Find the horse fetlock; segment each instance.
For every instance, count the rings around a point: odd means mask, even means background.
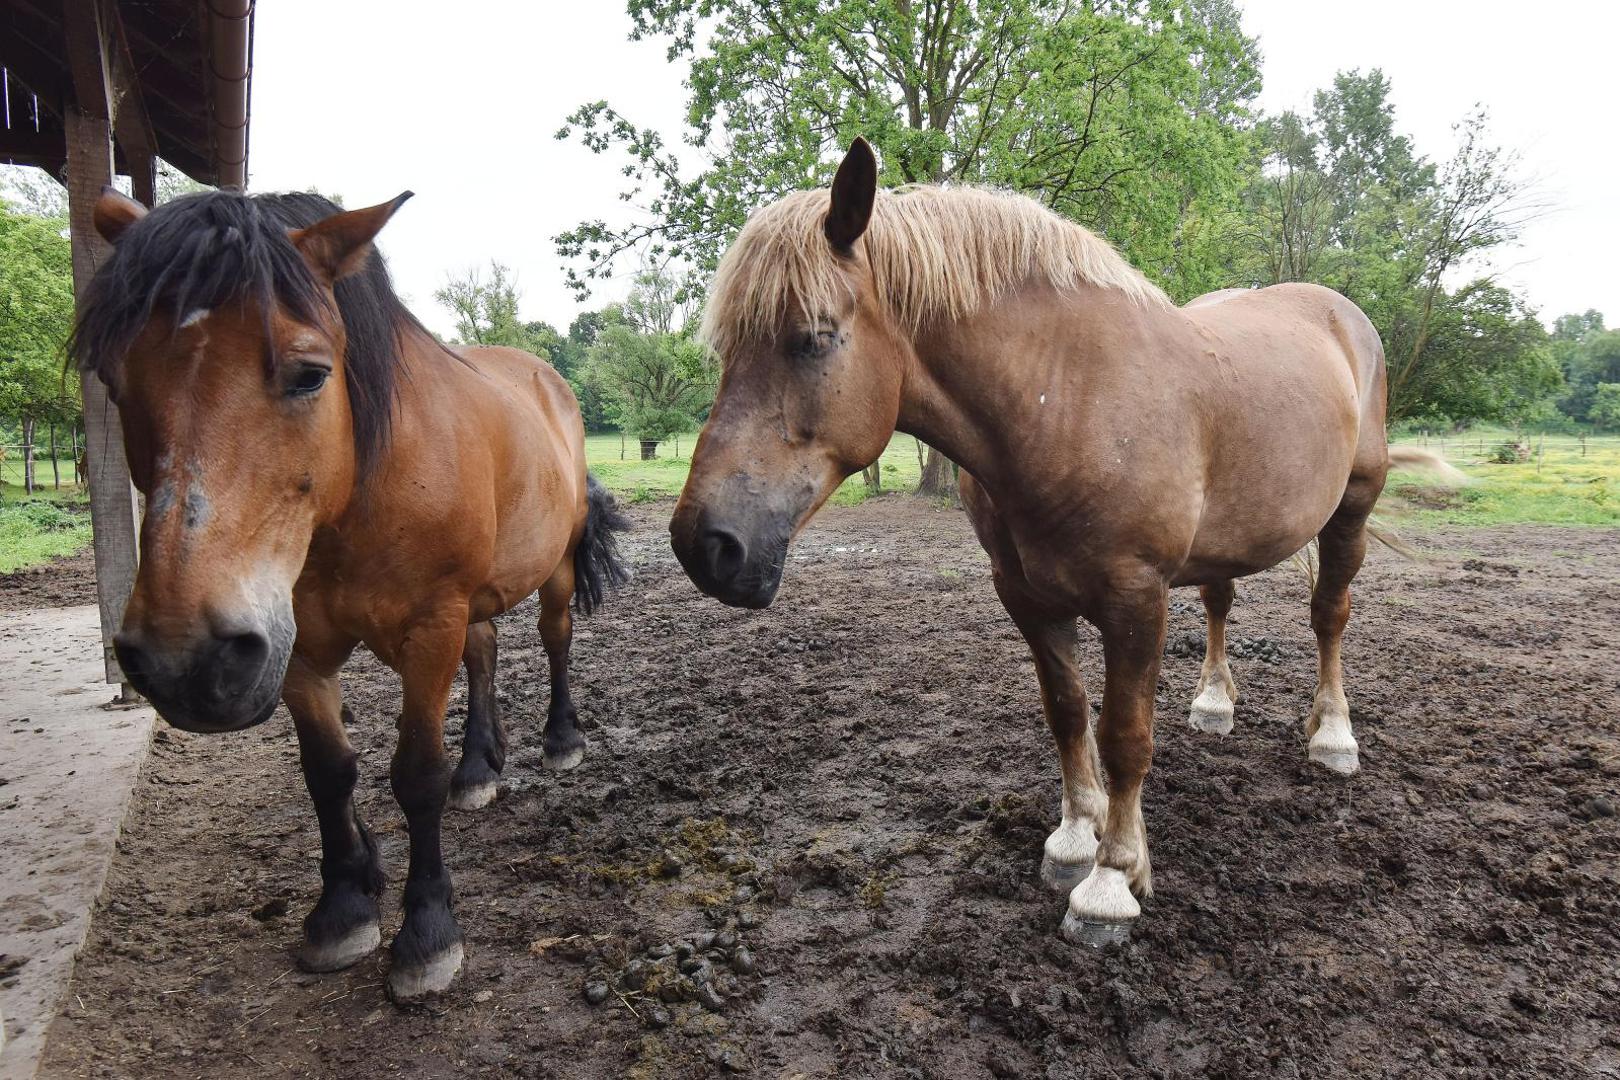
[[[1072,890],[1090,871],[1095,860],[1098,844],[1094,822],[1089,817],[1065,818],[1045,841],[1040,873],[1042,880],[1052,888],[1067,892]]]

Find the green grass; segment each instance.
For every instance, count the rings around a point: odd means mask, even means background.
[[[81,491],[65,487],[61,490],[47,489],[30,497],[24,495],[21,486],[0,485],[0,573],[8,573],[38,565],[57,557],[75,554],[91,541],[91,529],[86,495]]]
[[[1464,435],[1400,440],[1439,453],[1469,476],[1470,484],[1453,492],[1437,490],[1431,478],[1393,473],[1388,490],[1418,507],[1413,516],[1422,522],[1465,525],[1538,524],[1620,526],[1620,435],[1588,436],[1583,451],[1580,437],[1569,435],[1526,436],[1532,458],[1524,463],[1498,464],[1489,460],[1495,448],[1513,438],[1510,432],[1499,429],[1477,429]]]
[[[645,461],[639,460],[639,444],[634,438],[625,438],[621,452],[620,437],[615,434],[587,435],[586,452],[589,469],[609,488],[628,502],[641,502],[659,498],[677,496],[685,482],[696,435],[685,435],[659,444],[657,460]],[[915,441],[911,436],[895,435],[881,458],[884,491],[911,491],[921,477]],[[864,482],[858,474],[846,481],[829,501],[836,505],[856,505],[870,496]]]

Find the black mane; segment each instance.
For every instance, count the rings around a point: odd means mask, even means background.
[[[291,193],[250,196],[221,191],[185,196],[161,205],[127,229],[90,284],[68,350],[81,370],[110,383],[132,344],[157,309],[167,309],[177,321],[196,309],[214,309],[230,301],[255,300],[268,319],[277,304],[299,322],[314,323],[328,307],[324,291],[287,233],[342,211],[340,207],[316,193]],[[365,478],[387,444],[397,397],[398,369],[405,336],[413,332],[435,341],[396,296],[383,258],[374,248],[363,268],[337,282],[333,291],[346,336],[345,370],[360,476]]]

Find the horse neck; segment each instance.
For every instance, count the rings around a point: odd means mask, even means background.
[[[914,355],[904,385],[897,429],[922,439],[972,474],[986,488],[994,492],[1004,479],[1016,476],[1026,455],[1039,452],[1040,439],[1054,435],[1052,421],[1095,375],[1102,341],[1138,333],[1147,313],[1112,290],[1086,284],[1063,292],[1049,285],[1032,283],[1014,290],[965,318],[924,328],[912,342]]]

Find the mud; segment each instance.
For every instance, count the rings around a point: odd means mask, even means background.
[[[1613,801],[1620,782],[1620,533],[1544,528],[1445,531],[1415,537],[1437,560],[1415,565],[1378,551],[1363,572],[1344,653],[1363,773],[1346,782],[1308,765],[1301,728],[1315,678],[1303,576],[1286,567],[1241,583],[1229,633],[1255,655],[1232,662],[1241,695],[1232,736],[1198,735],[1185,725],[1202,649],[1171,648],[1159,686],[1157,755],[1144,800],[1157,888],[1127,946],[1101,953],[1070,948],[1056,934],[1065,903],[1038,880],[1041,843],[1058,816],[1058,775],[1025,649],[993,596],[986,562],[961,514],[902,497],[825,513],[796,546],[780,600],[766,613],[733,612],[699,596],[677,569],[664,537],[667,504],[637,508],[636,582],[605,612],[579,626],[575,694],[592,745],[582,768],[557,776],[539,766],[546,670],[529,603],[501,620],[500,700],[515,740],[503,798],[481,813],[447,817],[446,847],[468,945],[463,977],[440,1002],[403,1011],[383,998],[384,952],[342,974],[302,975],[290,955],[317,889],[318,840],[285,714],[252,732],[215,738],[160,731],[47,1060],[45,1076],[687,1076],[742,1072],[760,1076],[1612,1076],[1620,1073],[1620,826]],[[362,757],[361,812],[376,830],[392,877],[383,920],[396,920],[406,837],[386,779],[398,682],[367,656],[347,679]],[[1170,642],[1200,631],[1196,596],[1185,592],[1171,617]],[[1086,632],[1082,660],[1095,691],[1100,685],[1100,648]],[[450,724],[458,734],[466,700],[458,688]]]

